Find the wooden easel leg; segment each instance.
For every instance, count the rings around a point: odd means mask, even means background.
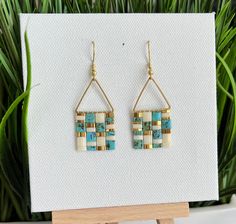
[[[100,208],[79,209],[75,210],[53,211],[52,214],[52,224],[73,224],[77,223],[94,224],[117,224],[124,221],[147,220],[155,220],[156,218],[157,223],[162,224],[174,224],[174,218],[181,217],[185,217],[189,215],[189,206],[187,202],[183,203],[158,204],[141,205],[125,206],[120,206]]]
[[[159,220],[155,220],[157,221],[157,224],[174,224],[174,219],[163,219]]]
[[[98,224],[118,224],[118,222],[113,222],[111,223],[95,223]]]

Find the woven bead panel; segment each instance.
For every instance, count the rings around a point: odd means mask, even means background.
[[[170,110],[168,109],[169,110],[155,111],[137,111],[133,113],[133,145],[134,149],[154,149],[164,147],[168,147],[170,146],[171,138],[171,127]]]
[[[114,150],[115,148],[115,140],[114,117],[114,113],[112,112],[77,112],[76,117],[76,131],[77,145],[77,149],[80,151],[95,151]]]

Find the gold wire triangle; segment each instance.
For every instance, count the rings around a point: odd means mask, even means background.
[[[83,100],[86,94],[93,83],[93,81],[96,85],[97,83],[97,86],[101,92],[103,96],[107,102],[110,107],[112,112],[114,111],[114,109],[104,90],[96,78],[93,77],[86,88],[76,107],[75,111],[77,112],[79,107]]]
[[[155,80],[156,79],[154,79],[151,77],[149,77],[147,81],[145,83],[135,103],[133,108],[133,112],[135,112],[135,110],[137,106],[137,105],[139,102],[147,86],[150,81],[154,81],[153,82],[159,91],[161,95],[164,99],[168,106],[167,108],[161,108],[160,110],[170,109],[171,107],[169,102],[160,87]]]

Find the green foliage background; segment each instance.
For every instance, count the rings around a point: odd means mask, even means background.
[[[30,213],[30,201],[28,171],[27,140],[27,110],[31,80],[30,53],[26,33],[25,35],[26,49],[21,49],[27,52],[28,70],[27,90],[23,90],[23,81],[21,59],[20,30],[18,13],[195,13],[216,12],[216,38],[217,78],[218,130],[218,155],[219,177],[219,187],[220,201],[190,203],[191,207],[213,205],[220,204],[229,202],[231,195],[236,192],[236,118],[235,114],[236,108],[236,85],[235,81],[236,75],[236,35],[234,6],[230,0],[207,1],[202,0],[104,0],[90,1],[85,0],[0,0],[0,122],[0,221],[35,220],[50,220],[50,213]]]

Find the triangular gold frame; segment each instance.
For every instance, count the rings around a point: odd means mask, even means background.
[[[148,79],[145,83],[141,91],[138,96],[137,100],[136,100],[133,108],[133,112],[137,111],[136,110],[137,105],[140,100],[141,96],[142,98],[143,93],[147,86],[150,81],[154,81],[153,82],[159,91],[161,95],[164,99],[168,106],[167,108],[160,108],[159,111],[166,110],[172,109],[171,108],[170,104],[160,87],[155,80],[156,79],[153,79],[152,65],[151,60],[151,54],[150,45],[150,41],[147,42],[148,52],[148,77],[149,75]],[[146,110],[149,111],[151,110]]]
[[[78,110],[78,109],[84,98],[89,89],[94,82],[96,84],[98,88],[101,92],[103,96],[107,102],[110,108],[111,108],[111,112],[114,112],[114,109],[109,99],[108,98],[108,97],[102,87],[98,81],[95,77],[93,77],[86,88],[79,101],[76,107],[75,111],[77,114]]]
[[[161,95],[164,99],[168,106],[167,108],[161,108],[159,109],[160,111],[165,110],[171,109],[170,103],[169,102],[160,87],[155,80],[155,79],[152,78],[152,76],[149,76],[148,80],[145,83],[140,93],[139,94],[137,99],[135,103],[133,108],[133,112],[137,111],[136,110],[136,108],[148,84],[148,83],[152,81],[155,85],[159,91]]]

